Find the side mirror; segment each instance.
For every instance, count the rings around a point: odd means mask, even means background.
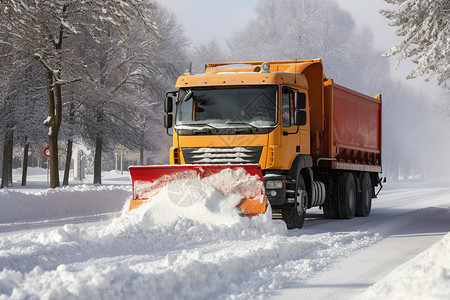
[[[306,111],[302,110],[295,110],[294,113],[294,125],[299,126],[303,126],[307,124],[307,115]]]
[[[165,128],[169,128],[173,127],[173,115],[169,113],[166,113],[164,116],[164,126]]]
[[[295,109],[306,109],[306,93],[296,92],[294,96],[294,105]]]
[[[165,100],[164,107],[164,112],[167,113],[172,113],[173,111],[173,97],[167,95]]]

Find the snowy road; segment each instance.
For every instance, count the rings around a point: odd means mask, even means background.
[[[283,290],[275,299],[297,299],[299,294],[306,299],[349,299],[353,297],[361,299],[358,295],[390,273],[395,268],[401,264],[413,258],[430,247],[444,237],[450,230],[450,214],[448,189],[436,191],[432,190],[420,191],[421,196],[426,200],[438,204],[445,203],[445,207],[430,207],[405,213],[403,208],[407,200],[411,198],[405,194],[394,201],[389,196],[381,198],[375,205],[381,208],[375,208],[370,219],[360,220],[360,226],[374,225],[380,227],[382,223],[386,221],[388,225],[380,231],[382,238],[378,243],[363,249],[348,257],[341,259],[329,268],[318,273],[296,287]],[[410,202],[414,207],[419,203]],[[399,199],[403,199],[404,203],[399,203]],[[349,231],[354,226],[349,226]],[[340,226],[340,230],[345,229]]]
[[[282,222],[263,216],[250,219],[237,216],[234,208],[236,200],[231,197],[217,200],[218,196],[203,186],[195,191],[197,201],[188,207],[179,207],[163,196],[137,211],[120,215],[103,212],[72,220],[65,215],[61,220],[8,223],[0,227],[0,292],[0,298],[29,299],[124,299],[259,299],[341,299],[356,298],[374,284],[381,281],[395,268],[431,247],[450,231],[450,188],[421,186],[387,187],[374,202],[371,217],[348,220],[324,220],[319,210],[310,210],[304,229],[287,231]],[[72,192],[82,197],[90,192],[79,190]]]

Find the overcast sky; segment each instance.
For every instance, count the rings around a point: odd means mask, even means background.
[[[162,3],[175,12],[179,20],[183,25],[186,33],[193,42],[205,42],[214,38],[219,42],[232,37],[234,33],[240,31],[253,16],[253,12],[259,0],[164,0]],[[382,7],[389,7],[383,0],[337,0],[340,6],[349,11],[355,20],[358,26],[368,26],[374,33],[374,42],[382,48],[387,48],[398,40],[394,35],[394,29],[388,26],[386,20],[377,11]]]
[[[235,32],[240,31],[254,15],[253,12],[259,0],[165,0],[160,2],[176,14],[179,22],[183,25],[186,36],[194,43],[200,43],[209,41],[213,39],[222,44],[227,39],[231,38]],[[378,49],[385,51],[396,44],[401,39],[395,36],[395,29],[387,25],[388,21],[383,16],[379,14],[379,9],[391,7],[384,0],[336,0],[339,5],[344,9],[350,12],[358,27],[369,27],[373,34],[374,46]],[[438,92],[437,84],[425,83],[422,77],[418,79],[408,80],[407,84],[416,86],[420,86],[420,90],[431,89]],[[415,66],[411,63],[402,62],[401,68],[392,72],[395,77],[404,80],[405,75]],[[395,59],[390,58],[392,69],[395,65]]]

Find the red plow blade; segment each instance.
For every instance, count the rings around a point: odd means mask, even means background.
[[[258,215],[266,212],[267,200],[264,194],[262,179],[263,178],[260,166],[256,164],[245,164],[241,165],[170,165],[148,166],[133,166],[129,167],[133,189],[133,196],[130,203],[130,211],[149,201],[161,191],[164,187],[177,180],[198,178],[201,179],[217,174],[219,175],[218,180],[214,183],[215,188],[223,194],[232,193],[240,195],[242,199],[239,205],[237,206],[244,215]],[[234,182],[221,181],[219,173],[224,172],[243,171],[244,175],[240,177]],[[250,179],[253,184],[247,184]]]

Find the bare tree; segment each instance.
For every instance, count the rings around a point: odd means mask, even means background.
[[[121,35],[121,43],[111,43],[118,32],[113,28],[109,28],[108,33],[111,37],[98,44],[86,38],[84,56],[88,63],[85,69],[86,77],[83,90],[88,89],[92,91],[91,97],[84,99],[82,104],[85,123],[84,130],[85,141],[95,148],[94,163],[94,183],[101,183],[101,154],[104,149],[108,150],[119,144],[133,150],[138,150],[142,152],[147,148],[168,148],[161,145],[161,139],[148,143],[144,141],[154,136],[156,132],[163,133],[163,127],[160,121],[163,100],[167,91],[173,89],[173,84],[177,76],[181,73],[182,65],[186,65],[184,58],[184,49],[186,41],[180,27],[177,23],[174,15],[158,7],[155,11],[153,17],[159,32],[163,39],[149,32],[146,33],[142,23],[138,22],[133,22],[128,31]]]
[[[62,118],[62,85],[78,79],[77,71],[82,64],[74,54],[74,48],[63,48],[63,42],[67,39],[76,39],[80,37],[82,32],[89,35],[95,40],[104,35],[104,28],[97,24],[109,24],[116,27],[118,31],[127,30],[130,20],[138,19],[145,24],[147,29],[156,35],[159,35],[151,18],[154,5],[144,0],[122,1],[118,0],[105,2],[100,0],[85,2],[73,0],[39,1],[27,1],[12,0],[0,2],[0,10],[4,19],[0,26],[0,32],[10,32],[10,42],[14,49],[19,48],[30,49],[36,59],[40,61],[45,68],[45,80],[47,88],[48,104],[48,116],[44,123],[49,128],[48,135],[50,150],[50,187],[59,187],[58,162],[58,136]],[[67,77],[63,77],[63,70]]]

